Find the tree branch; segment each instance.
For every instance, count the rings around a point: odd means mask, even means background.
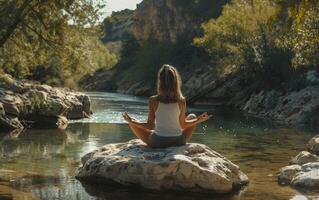
[[[17,13],[13,22],[7,29],[3,35],[0,39],[0,48],[2,48],[6,42],[11,36],[13,34],[17,27],[21,22],[27,14],[30,11],[26,9],[31,2],[31,0],[25,0],[21,7],[18,9]]]

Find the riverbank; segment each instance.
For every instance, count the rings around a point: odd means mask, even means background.
[[[275,88],[260,87],[254,78],[245,72],[240,72],[228,75],[217,79],[213,74],[201,72],[193,74],[192,76],[187,75],[183,76],[184,80],[183,91],[189,105],[204,105],[220,107],[226,107],[238,109],[245,113],[268,121],[272,121],[277,124],[305,129],[318,130],[319,126],[319,74],[316,70],[311,70],[306,73],[296,76],[296,79],[282,83],[282,86]],[[120,93],[141,96],[150,96],[155,93],[155,89],[150,85],[140,82],[133,84],[124,84],[117,88],[112,81],[117,71],[114,69],[100,74],[96,74],[96,77],[91,77],[90,82],[94,84],[93,88],[103,91],[115,91]],[[180,73],[184,74],[187,72],[183,71]]]
[[[68,124],[68,119],[79,119],[88,117],[92,114],[91,107],[90,97],[83,93],[74,91],[64,88],[57,88],[46,85],[42,85],[34,82],[16,80],[9,75],[5,74],[0,76],[0,125],[1,131],[10,130],[21,130],[25,128],[37,127],[42,128],[54,128],[65,129]]]

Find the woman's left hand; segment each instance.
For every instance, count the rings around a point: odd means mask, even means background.
[[[198,121],[200,122],[204,122],[208,120],[208,119],[212,117],[210,114],[209,116],[207,112],[206,112],[202,114],[198,117]]]

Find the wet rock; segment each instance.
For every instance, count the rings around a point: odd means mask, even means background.
[[[79,168],[76,177],[81,180],[95,180],[96,178],[103,179],[107,182],[113,182],[127,186],[136,185],[147,189],[158,190],[177,190],[191,192],[204,192],[227,193],[231,192],[248,183],[248,179],[238,166],[234,164],[226,158],[204,145],[193,143],[178,147],[172,147],[164,149],[153,149],[149,148],[139,140],[132,140],[126,143],[110,144],[103,147],[86,155],[82,159],[83,166]]]
[[[319,162],[314,162],[312,163],[308,163],[302,166],[302,170],[298,173],[296,175],[293,179],[292,181],[292,185],[296,187],[302,188],[308,190],[315,191],[319,191]]]
[[[319,135],[318,135],[314,137],[308,142],[308,150],[318,155],[319,155]]]
[[[306,151],[303,151],[301,152],[294,158],[290,161],[290,164],[295,164],[302,165],[310,162],[314,162],[319,161],[319,157]]]
[[[299,165],[289,165],[291,166],[287,166],[280,169],[280,172],[278,178],[279,183],[283,185],[287,185],[291,183],[292,179],[294,178],[297,173],[301,171],[301,166]]]
[[[319,191],[319,159],[318,155],[313,154],[307,151],[301,151],[295,158],[291,160],[290,164],[295,164],[289,166],[283,167],[280,171],[278,178],[278,182],[281,184],[289,184],[297,188],[301,188],[302,190],[313,191]],[[309,141],[308,148],[311,152],[315,153],[318,142],[318,135]]]

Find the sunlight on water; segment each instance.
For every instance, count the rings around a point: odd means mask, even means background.
[[[139,120],[145,121],[147,116],[147,108],[146,104],[147,100],[146,98],[130,96],[131,95],[108,93],[88,92],[92,99],[94,99],[95,103],[92,107],[93,110],[99,110],[94,115],[87,119],[81,120],[73,120],[69,123],[79,123],[77,122],[86,123],[126,123],[122,117],[122,112],[127,112],[131,113],[133,117],[137,118]]]
[[[143,199],[160,200],[164,199],[185,200],[199,199],[204,200],[258,200],[287,199],[298,200],[319,198],[319,194],[305,194],[288,187],[282,187],[277,184],[277,174],[279,169],[287,164],[291,158],[298,154],[304,148],[307,141],[312,137],[312,133],[283,127],[278,127],[260,120],[247,117],[236,111],[224,109],[220,110],[213,107],[191,107],[188,111],[197,114],[206,111],[213,113],[213,117],[207,122],[198,126],[193,137],[193,141],[207,145],[225,156],[241,167],[251,180],[249,186],[239,194],[228,197],[216,197],[208,195],[188,195],[165,193],[140,192],[105,186],[83,185],[74,178],[76,170],[81,164],[80,157],[106,144],[126,141],[135,138],[123,120],[121,114],[126,111],[138,119],[146,121],[147,113],[147,99],[134,97],[126,95],[108,93],[90,92],[94,114],[90,119],[72,121],[67,130],[63,131],[46,129],[34,130],[28,130],[22,133],[12,133],[0,134],[0,199],[21,199],[25,200],[34,199],[75,199],[79,200],[96,199],[138,200]]]

